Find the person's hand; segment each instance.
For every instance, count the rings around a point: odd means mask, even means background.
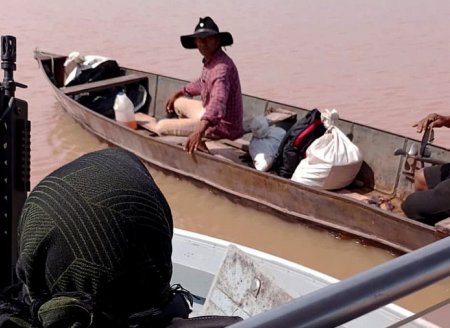
[[[185,145],[184,150],[190,154],[192,154],[192,152],[197,150],[199,146],[202,146],[202,133],[198,132],[194,132],[190,135],[189,135],[188,139]]]
[[[177,92],[168,99],[166,103],[166,112],[169,113],[173,113],[174,111],[174,104],[176,100],[177,99],[183,95],[183,90],[182,92],[181,90]]]
[[[435,113],[431,113],[413,125],[413,127],[417,127],[417,133],[420,133],[425,130],[429,128],[440,127],[444,125],[445,125],[445,117]]]
[[[190,134],[184,147],[184,150],[190,154],[194,151],[200,150],[204,151],[208,151],[207,150],[206,146],[202,140],[203,136],[204,136],[205,132],[209,125],[209,122],[206,120],[201,120],[198,125],[194,132]]]

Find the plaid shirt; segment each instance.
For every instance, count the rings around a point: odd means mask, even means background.
[[[207,134],[221,138],[235,139],[241,137],[244,133],[242,124],[243,122],[243,110],[242,97],[239,77],[237,69],[230,57],[220,48],[213,57],[207,62],[203,61],[204,67],[200,78],[187,84],[183,89],[184,93],[190,96],[196,96],[200,95],[205,109],[205,113],[201,119],[210,121],[211,127],[207,129]]]

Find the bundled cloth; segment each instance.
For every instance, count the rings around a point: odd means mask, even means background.
[[[252,138],[249,144],[249,153],[253,161],[255,168],[259,171],[269,171],[271,168],[275,159],[279,146],[286,133],[284,129],[277,127],[270,127],[266,118],[262,116],[259,116],[252,119],[250,123],[250,128],[252,132]]]
[[[65,87],[91,82],[97,81],[122,75],[119,65],[116,61],[106,57],[95,55],[90,55],[82,56],[78,51],[73,51],[68,56],[64,64],[68,74],[64,84]]]
[[[306,151],[306,158],[301,161],[297,167],[291,180],[311,186],[319,187],[324,189],[331,190],[343,188],[352,183],[359,171],[363,161],[363,157],[359,149],[336,125],[339,118],[337,111],[333,109],[332,111],[326,110],[322,114],[322,119],[326,130],[325,134],[318,138],[310,145]]]

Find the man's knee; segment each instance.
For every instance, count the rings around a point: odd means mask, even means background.
[[[403,211],[407,217],[413,219],[418,220],[422,219],[422,217],[420,213],[421,212],[419,207],[421,202],[419,198],[417,193],[414,193],[410,195],[401,203],[401,207]]]
[[[181,118],[190,118],[200,120],[203,115],[205,111],[202,102],[199,100],[184,97],[180,97],[175,100],[174,104],[174,108],[177,115]]]
[[[401,207],[407,217],[416,220],[429,224],[433,224],[450,216],[450,206],[448,201],[450,193],[450,179],[448,182],[444,181],[434,188],[424,191],[418,191],[411,194],[402,202]]]

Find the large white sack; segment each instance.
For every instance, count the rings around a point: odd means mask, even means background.
[[[298,165],[291,179],[298,182],[311,186],[319,187],[329,190],[337,189],[345,187],[353,181],[359,171],[363,161],[363,157],[357,146],[335,125],[339,117],[335,110],[330,111],[326,110],[321,116],[327,129],[326,133],[314,141],[308,148],[306,152],[306,157]]]
[[[252,137],[249,144],[249,153],[253,161],[255,168],[260,171],[267,171],[271,169],[280,144],[286,132],[284,129],[277,127],[269,127],[267,119],[261,115],[252,119],[250,123],[250,128],[252,132]]]

